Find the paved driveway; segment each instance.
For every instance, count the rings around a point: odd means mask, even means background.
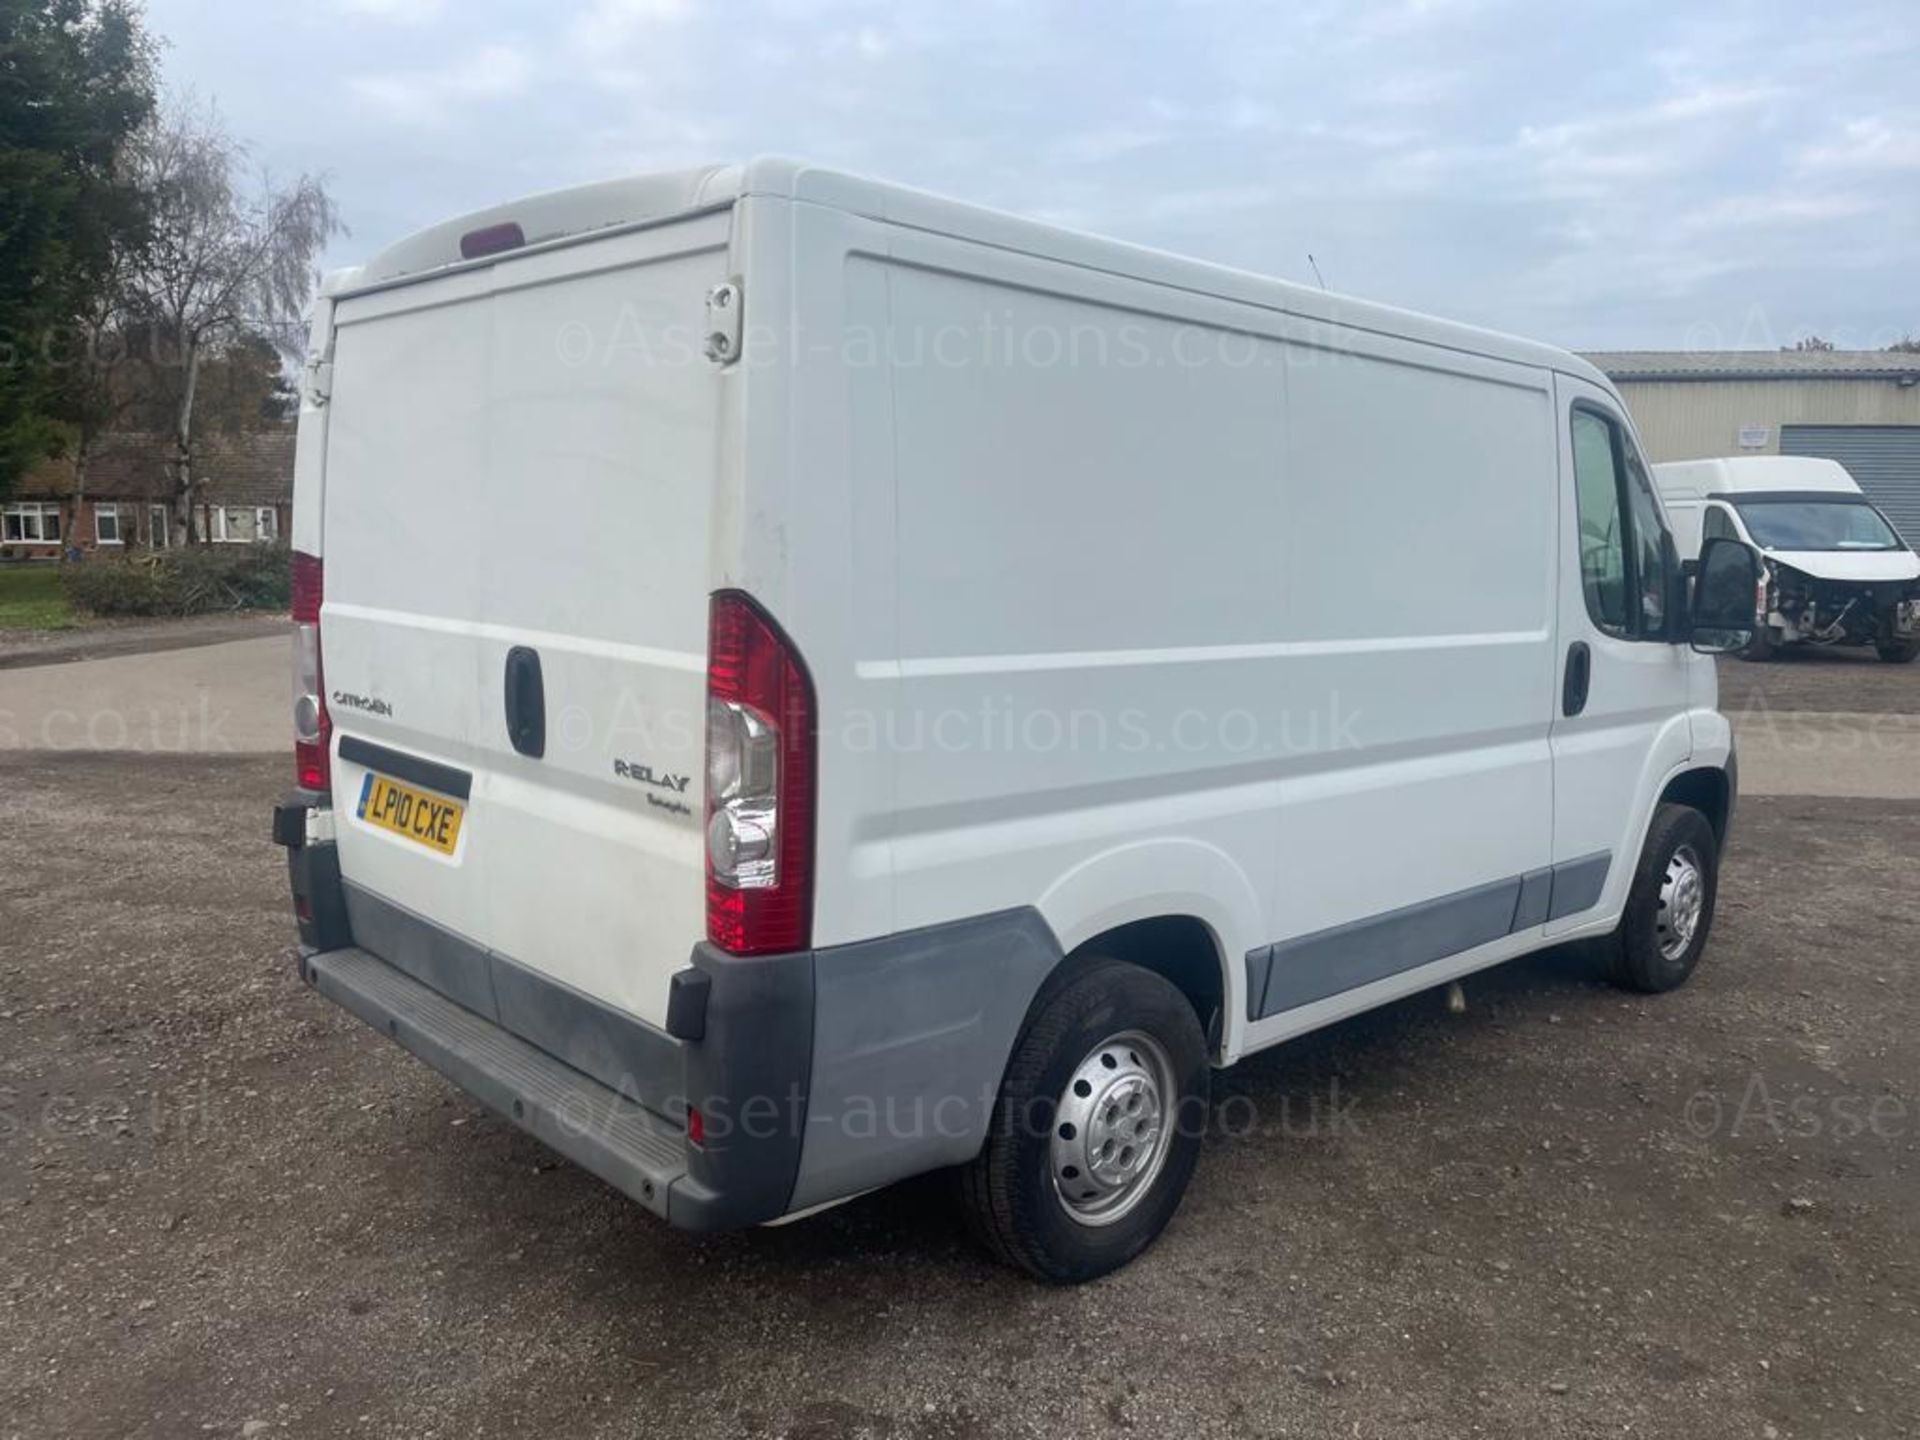
[[[0,750],[65,750],[189,754],[241,754],[290,750],[289,641],[280,634],[262,638],[131,655],[0,669]]]

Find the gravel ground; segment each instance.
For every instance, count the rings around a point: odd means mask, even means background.
[[[705,1239],[673,1233],[500,1121],[296,983],[279,855],[265,843],[266,806],[288,780],[284,758],[9,756],[0,761],[0,1196],[8,1245],[0,1318],[0,1435],[45,1436],[652,1434],[791,1437],[1208,1436],[1908,1436],[1920,1421],[1920,1021],[1909,976],[1920,941],[1920,804],[1760,798],[1743,803],[1713,949],[1692,986],[1656,1000],[1608,989],[1582,953],[1555,951],[1472,981],[1462,1017],[1430,993],[1258,1057],[1222,1077],[1219,1125],[1182,1212],[1160,1245],[1123,1273],[1079,1290],[1048,1290],[995,1267],[972,1250],[936,1182],[910,1184],[786,1227]]]
[[[1721,709],[1737,720],[1746,712],[1844,712],[1870,714],[1920,714],[1920,661],[1896,665],[1883,661],[1870,649],[1817,649],[1805,646],[1789,648],[1762,664],[1724,657],[1718,663]]]
[[[286,633],[289,618],[283,613],[250,611],[228,614],[150,619],[94,620],[80,627],[60,630],[0,630],[0,670],[195,647]]]

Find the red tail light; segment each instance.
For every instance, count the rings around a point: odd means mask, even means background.
[[[708,665],[706,852],[708,938],[721,949],[743,955],[803,949],[810,945],[816,765],[816,718],[812,685],[791,642],[751,599],[736,592],[720,592],[711,601]]]
[[[330,787],[328,760],[331,724],[326,706],[321,662],[320,613],[323,597],[323,564],[318,557],[295,551],[291,558],[292,618],[294,622],[293,678],[293,714],[297,781],[301,788],[326,793]]]

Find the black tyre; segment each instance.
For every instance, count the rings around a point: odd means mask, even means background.
[[[1920,640],[1912,638],[1898,639],[1884,637],[1876,643],[1877,652],[1882,660],[1891,663],[1911,663],[1920,652]]]
[[[1682,805],[1662,804],[1656,811],[1633,882],[1620,926],[1606,943],[1615,981],[1624,987],[1646,993],[1665,992],[1685,983],[1695,969],[1709,937],[1717,895],[1718,844],[1712,826],[1701,812]]]
[[[1777,648],[1775,634],[1771,627],[1762,625],[1754,630],[1752,641],[1739,654],[1744,661],[1765,662],[1772,658]]]
[[[1038,999],[1013,1050],[996,1105],[989,1138],[980,1155],[960,1172],[961,1197],[973,1229],[999,1258],[1053,1283],[1076,1283],[1099,1277],[1131,1261],[1156,1239],[1179,1204],[1194,1168],[1206,1123],[1210,1076],[1204,1037],[1190,1002],[1164,978],[1130,963],[1095,956],[1079,963]]]

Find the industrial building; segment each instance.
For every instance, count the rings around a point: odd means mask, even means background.
[[[1828,457],[1843,463],[1909,542],[1920,546],[1920,354],[1882,351],[1790,350],[1707,352],[1595,352],[1586,357],[1611,378],[1626,401],[1651,461],[1773,454]]]

